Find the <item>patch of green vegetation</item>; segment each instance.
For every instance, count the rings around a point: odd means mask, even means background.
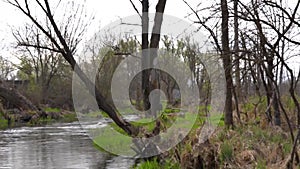
[[[96,129],[96,130],[92,132],[96,132],[98,135],[97,137],[93,139],[94,145],[95,147],[101,151],[118,154],[131,154],[135,153],[133,151],[128,145],[131,145],[132,141],[132,138],[130,137],[124,137],[124,135],[122,133],[112,132],[112,130],[116,131],[115,130],[108,126],[100,129]]]
[[[285,156],[289,155],[292,150],[293,146],[293,144],[289,142],[285,142],[287,143],[283,143],[283,151]]]
[[[247,112],[251,112],[254,108],[254,105],[251,103],[245,103],[242,107],[243,111]]]
[[[241,105],[241,110],[244,112],[252,112],[255,108],[254,104],[259,103],[259,104],[257,108],[258,112],[263,112],[265,108],[267,105],[267,100],[266,96],[262,96],[261,98],[257,96],[253,96],[249,97],[248,101],[245,103]]]
[[[166,113],[164,114],[176,113],[180,112],[180,109],[174,108],[166,108],[165,110],[164,108],[163,114]]]
[[[90,112],[82,115],[85,117],[92,118],[96,118],[103,117],[108,118],[109,117],[105,112],[101,111],[93,111],[95,112]]]
[[[162,168],[169,169],[180,169],[180,164],[179,163],[175,163],[169,160],[166,160],[163,166],[165,166]]]
[[[294,102],[292,97],[288,96],[284,96],[283,95],[282,100],[284,104],[287,109],[287,110],[292,111],[296,109],[296,106]],[[299,101],[300,101],[300,97],[296,95],[296,99]]]
[[[155,169],[162,168],[158,162],[157,160],[153,160],[151,161],[147,160],[147,161],[141,163],[141,164],[134,168],[135,169]]]
[[[82,115],[89,118],[100,118],[98,117],[106,118],[110,118],[107,113],[106,113],[103,111],[93,111],[95,112],[90,112]],[[119,111],[123,113],[119,114],[120,115],[124,116],[125,115],[129,115],[134,114],[133,110],[129,109],[131,108],[126,108],[126,109]]]
[[[109,150],[105,149],[105,151],[112,152],[127,151],[128,147],[124,147],[124,145],[129,145],[133,142],[132,141],[130,137],[124,137],[124,135],[127,135],[123,130],[114,123],[110,123],[109,126],[99,129],[98,129],[91,131],[97,134],[97,136],[94,140],[94,142],[97,148],[103,151],[103,148],[101,148],[101,145],[106,145],[104,146],[109,147]],[[167,128],[172,125],[173,118],[177,118],[179,122],[177,127],[180,128],[187,128],[191,125],[190,121],[195,121],[195,114],[187,113],[186,113],[184,117],[172,117],[160,115],[159,120],[164,124],[160,125]],[[155,128],[156,124],[156,121],[152,119],[148,118],[147,119],[143,118],[145,119],[140,119],[134,122],[131,123],[136,126],[143,127],[147,131],[151,131]],[[196,129],[203,123],[196,120],[196,122],[194,126],[196,126],[195,129]],[[116,131],[121,134],[116,134],[111,131],[112,130]]]
[[[116,124],[114,123],[112,123],[108,124],[111,126],[107,126],[122,134],[123,135],[128,135],[125,131]]]
[[[265,160],[258,160],[257,164],[256,169],[267,169],[266,162]]]
[[[31,126],[45,125],[50,124],[55,122],[55,120],[50,117],[46,117],[48,118],[40,118],[33,120],[32,120],[26,124],[28,126],[33,127]]]
[[[283,142],[281,141],[284,140],[282,136],[283,135],[277,134],[273,134],[275,135],[270,135],[270,139],[268,139],[272,142],[277,143]]]
[[[8,128],[8,120],[5,119],[1,114],[0,112],[0,130],[2,130]]]
[[[198,106],[198,112],[201,114],[205,115],[206,113],[204,112],[209,112],[211,109],[211,105],[202,105]]]
[[[32,120],[28,123],[27,122],[27,126],[34,126],[43,125],[47,125],[59,122],[62,123],[68,123],[73,122],[78,120],[77,117],[76,113],[74,112],[70,113],[64,113],[63,116],[58,118],[59,119],[54,119],[49,116],[45,118],[40,118]],[[53,111],[52,110],[58,111],[57,113],[61,112],[57,110],[59,109],[48,109],[48,111],[53,113]]]
[[[255,139],[259,141],[262,140],[266,140],[268,137],[268,135],[267,131],[266,131],[262,129],[258,126],[253,126],[252,129],[254,136],[253,135],[254,139]]]
[[[143,162],[138,165],[139,166],[134,167],[134,169],[161,169],[159,168],[164,169],[180,169],[180,164],[178,163],[172,163],[172,162],[168,160],[162,163],[160,163],[156,160],[158,159],[153,159],[155,160],[148,160]]]
[[[60,113],[61,111],[61,109],[59,108],[55,108],[47,107],[43,109],[45,110],[43,111],[47,112]]]
[[[234,156],[234,150],[232,144],[231,144],[226,141],[221,145],[221,147],[220,158],[221,162],[228,161],[232,160]]]
[[[290,139],[286,139],[283,134],[284,133],[280,133],[282,132],[277,133],[273,131],[264,130],[262,129],[258,126],[253,126],[249,129],[254,133],[253,138],[250,139],[254,142],[257,141],[266,140],[271,143],[278,144],[282,144],[284,149],[286,148],[287,153],[290,152],[292,144]]]
[[[135,112],[134,113],[135,110],[130,107],[126,108],[122,110],[119,111],[122,112],[122,115],[134,114]]]
[[[61,120],[63,122],[68,123],[73,122],[78,120],[77,117],[76,113],[66,113],[68,114],[64,114]]]
[[[132,123],[136,125],[140,125],[144,123],[154,122],[153,121],[155,120],[151,118],[143,118],[141,119],[140,119],[136,121],[132,122]]]
[[[217,139],[223,142],[226,138],[226,130],[223,130],[219,132],[217,136]]]
[[[218,113],[220,114],[213,114],[212,116],[208,117],[209,122],[214,125],[219,126],[223,126],[225,125],[224,120],[224,114],[222,113]]]

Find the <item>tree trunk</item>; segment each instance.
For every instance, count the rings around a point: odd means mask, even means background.
[[[151,67],[149,51],[148,52],[149,44],[149,1],[147,0],[143,0],[142,3],[142,27],[142,69],[144,69],[150,67]],[[145,111],[149,110],[150,106],[149,98],[148,97],[150,93],[149,73],[149,71],[147,70],[143,70],[142,73],[142,81],[143,101],[143,110]]]
[[[151,51],[150,55],[150,64],[154,67],[155,67],[154,62],[158,55],[158,51],[160,39],[161,25],[162,25],[163,17],[164,9],[165,11],[166,0],[159,0],[159,1],[156,6],[156,12],[154,20],[154,25],[152,29],[152,33],[150,43],[150,47]],[[161,107],[160,98],[160,93],[155,93],[151,100],[152,105],[151,106],[151,115],[156,118],[159,111],[161,111],[162,105]],[[151,91],[155,89],[160,89],[160,71],[155,69],[153,69],[151,73],[150,90]]]
[[[238,12],[238,0],[234,0],[234,55],[235,61],[234,59],[235,67],[235,78],[236,84],[234,90],[233,88],[234,95],[236,112],[239,120],[240,123],[241,121],[240,117],[239,102],[240,98],[241,100],[240,94],[241,96],[241,90],[240,71],[240,65],[239,46],[239,33]]]
[[[142,55],[142,69],[147,69],[142,72],[142,83],[144,112],[145,111],[151,110],[146,114],[156,117],[157,112],[161,106],[160,106],[160,95],[155,95],[151,100],[152,105],[150,104],[149,97],[151,91],[159,87],[159,72],[154,69],[154,60],[157,56],[157,53],[159,46],[161,27],[162,23],[164,10],[165,10],[166,0],[159,0],[156,7],[156,12],[154,20],[154,25],[152,29],[152,33],[150,43],[150,49],[149,46],[149,40],[148,42],[149,34],[149,16],[147,12],[149,11],[149,4],[148,0],[143,0],[142,3],[143,7],[142,24],[142,50],[143,48]]]
[[[232,65],[230,52],[229,43],[229,34],[228,25],[229,15],[227,3],[227,0],[221,0],[222,23],[222,39],[221,37],[222,43],[222,51],[221,55],[223,60],[223,65],[225,70],[226,86],[226,92],[225,111],[224,109],[225,117],[225,125],[228,127],[233,127],[232,104],[232,91],[233,87],[232,72]]]

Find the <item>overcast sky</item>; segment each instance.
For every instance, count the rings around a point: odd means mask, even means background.
[[[91,26],[89,30],[86,34],[91,35],[100,29],[100,26],[103,27],[112,22],[118,20],[123,17],[136,14],[136,12],[133,8],[129,0],[86,0],[86,4],[88,12],[95,15],[95,19]],[[12,57],[13,50],[9,51],[8,49],[13,45],[14,39],[11,34],[10,27],[21,27],[27,19],[20,11],[16,9],[12,6],[4,2],[6,0],[0,0],[0,38],[1,42],[0,47],[0,55],[8,58]],[[181,0],[168,0],[166,5],[165,14],[177,17],[188,21],[185,17],[191,12],[187,5]],[[193,7],[197,6],[202,1],[201,8],[208,6],[214,1],[213,0],[207,1],[208,0],[187,0]],[[157,0],[150,0],[150,12],[155,12],[155,7]],[[138,9],[141,9],[141,5],[138,0],[131,0],[136,4]],[[295,64],[296,61],[296,67],[299,63],[297,58],[292,59]],[[50,0],[50,4],[56,1],[58,0]],[[77,0],[77,2],[83,1],[85,0]],[[296,2],[295,0],[290,2]],[[61,1],[65,2],[66,0]]]
[[[108,24],[121,18],[131,15],[135,15],[136,13],[129,0],[86,0],[86,4],[87,8],[90,13],[95,15],[95,19],[86,35],[92,35],[95,31],[99,30],[99,26],[103,27]],[[7,50],[11,47],[14,40],[11,33],[11,27],[20,27],[28,20],[21,12],[11,5],[4,2],[6,0],[0,0],[0,16],[0,38],[1,42],[0,47],[0,55],[7,57],[11,57],[10,56],[12,52]],[[184,18],[190,10],[182,0],[168,0],[166,6],[165,13],[179,18],[184,19]],[[155,12],[155,7],[157,0],[150,0],[150,12]],[[199,2],[199,0],[187,0],[191,5],[196,6]],[[132,0],[136,5],[138,9],[142,9],[139,0]],[[57,1],[58,0],[50,0],[50,3]]]

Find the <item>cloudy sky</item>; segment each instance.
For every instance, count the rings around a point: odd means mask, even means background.
[[[86,6],[89,13],[95,15],[95,19],[90,27],[89,32],[87,32],[87,36],[92,35],[95,31],[99,30],[99,27],[103,27],[108,24],[114,21],[119,20],[119,18],[125,17],[131,15],[135,15],[136,13],[129,0],[86,0]],[[12,51],[9,51],[9,48],[13,45],[14,39],[11,33],[11,27],[17,28],[22,26],[28,19],[18,10],[16,8],[5,2],[5,0],[0,0],[0,16],[0,38],[1,42],[0,47],[0,55],[7,57],[11,57]],[[167,3],[165,13],[179,18],[184,19],[190,11],[186,4],[181,0],[168,0]],[[150,0],[150,11],[153,12],[155,11],[156,0]],[[138,9],[142,9],[139,0],[132,0],[136,5]],[[197,0],[188,0],[189,3],[195,6],[200,2]],[[51,0],[51,3],[58,0]]]
[[[112,22],[124,17],[137,14],[133,8],[129,0],[75,0],[78,2],[80,1],[85,2],[89,13],[95,15],[95,19],[86,34],[86,39],[89,39],[94,33],[100,29],[100,27],[104,27]],[[5,0],[0,0],[0,42],[0,55],[9,58],[13,57],[14,50],[10,49],[13,45],[14,41],[11,31],[11,27],[17,28],[22,26],[28,20],[21,12],[5,2]],[[165,14],[173,16],[189,21],[186,17],[191,12],[187,5],[181,0],[168,0],[166,5]],[[201,2],[201,8],[211,5],[214,0],[210,1],[204,0],[185,0],[192,5],[191,6],[195,7]],[[150,0],[150,12],[155,12],[155,7],[157,0]],[[142,9],[139,0],[132,0],[136,5],[138,9]],[[297,58],[296,58],[291,60],[296,64],[296,66],[300,64]],[[59,0],[50,0],[51,4],[56,2]],[[66,0],[62,1],[65,2]]]

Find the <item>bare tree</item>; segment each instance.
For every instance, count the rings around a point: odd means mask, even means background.
[[[105,98],[98,88],[87,76],[79,67],[74,57],[77,47],[87,27],[84,23],[84,19],[80,12],[78,14],[77,10],[73,11],[66,15],[67,22],[62,22],[62,26],[58,25],[59,22],[56,20],[54,11],[50,6],[49,0],[37,0],[33,2],[29,2],[25,0],[21,3],[20,1],[16,0],[7,0],[7,2],[15,7],[21,11],[24,15],[28,17],[35,26],[43,34],[49,39],[52,44],[52,47],[43,46],[36,44],[27,44],[27,46],[37,47],[43,49],[43,48],[55,52],[60,53],[63,58],[70,64],[72,68],[78,76],[81,79],[91,95],[95,97],[99,108],[106,112],[113,121],[129,135],[137,135],[139,132],[138,127],[136,127],[131,124],[118,115],[117,110],[107,102]],[[32,5],[33,3],[41,10],[46,17],[45,20],[39,20],[39,17],[34,15],[32,11],[33,7]],[[159,43],[160,35],[156,33],[153,33],[151,39],[150,47],[157,48]],[[162,20],[162,15],[157,13],[155,17],[155,22],[153,30],[157,30],[160,31]],[[165,8],[166,0],[159,0],[157,5],[156,12],[163,13]],[[42,23],[50,23],[46,25]]]
[[[166,0],[159,0],[156,6],[156,12],[154,20],[154,25],[152,29],[152,34],[150,40],[150,45],[149,42],[149,2],[150,1],[146,0],[141,1],[143,14],[142,15],[142,50],[143,48],[142,55],[142,68],[153,68],[153,64],[154,60],[157,56],[157,51],[159,46],[161,25],[162,24],[164,9],[165,11]],[[143,101],[144,105],[144,110],[148,111],[150,108],[150,113],[152,116],[156,116],[160,106],[157,106],[160,104],[159,95],[152,101],[156,102],[150,107],[149,95],[151,91],[159,86],[159,76],[157,71],[153,69],[147,69],[143,71],[142,78]],[[152,76],[150,81],[150,72]]]
[[[67,14],[67,21],[62,23],[62,26],[58,25],[58,23],[55,19],[53,9],[51,9],[50,4],[48,0],[38,0],[29,2],[26,0],[24,0],[22,4],[17,0],[8,0],[7,2],[15,7],[21,11],[24,15],[28,17],[35,26],[50,40],[53,45],[50,47],[40,46],[37,44],[30,44],[26,45],[41,48],[46,48],[49,50],[54,51],[60,53],[63,58],[71,65],[71,67],[83,82],[86,88],[87,88],[91,95],[95,97],[99,108],[106,112],[111,119],[121,128],[130,135],[137,135],[139,130],[135,127],[118,115],[117,111],[110,105],[106,102],[104,97],[98,88],[84,73],[79,67],[74,57],[75,51],[76,53],[77,46],[81,40],[83,34],[86,30],[88,26],[84,23],[86,18],[82,18],[84,15],[76,10],[71,12]],[[38,17],[33,15],[32,9],[33,7],[31,3],[35,3],[35,5],[41,9],[43,13],[46,17],[45,20],[41,21],[37,19]],[[49,23],[48,26],[42,23]]]
[[[13,35],[17,41],[17,45],[20,49],[20,56],[18,56],[19,60],[28,63],[32,67],[33,71],[27,73],[34,76],[35,82],[40,86],[41,90],[41,94],[42,102],[46,104],[46,98],[48,98],[48,92],[50,85],[54,78],[56,76],[60,73],[59,70],[64,60],[56,51],[45,49],[38,47],[41,46],[48,47],[53,45],[48,38],[41,34],[39,29],[35,28],[34,25],[26,25],[24,30],[19,29],[13,30]],[[32,46],[32,44],[36,44],[36,47]]]
[[[292,49],[285,50],[285,45],[289,44],[290,48],[293,45],[299,46],[300,44],[294,37],[299,34],[292,33],[295,31],[294,27],[299,27],[299,19],[297,14],[299,10],[300,1],[298,1],[292,9],[281,1],[264,1],[260,2],[252,0],[250,6],[243,3],[239,2],[240,5],[246,12],[241,12],[239,17],[245,21],[252,22],[258,30],[256,35],[258,40],[255,44],[260,47],[258,49],[261,57],[257,57],[259,69],[260,69],[261,79],[265,87],[268,103],[267,113],[270,121],[272,120],[271,110],[274,110],[274,125],[281,125],[280,115],[283,114],[289,127],[292,139],[294,143],[294,148],[291,154],[291,160],[288,167],[291,169],[295,155],[298,165],[299,163],[299,156],[295,150],[298,143],[299,135],[294,136],[293,129],[290,123],[293,121],[288,115],[286,109],[281,100],[282,93],[278,84],[278,76],[280,85],[282,80],[282,75],[278,75],[278,71],[282,73],[283,69],[287,70],[290,82],[289,92],[296,106],[298,122],[298,128],[300,116],[299,111],[299,102],[296,98],[295,90],[296,86],[295,75],[290,65],[287,64],[285,54],[287,51]]]
[[[11,73],[15,70],[16,70],[16,66],[11,62],[3,57],[4,56],[0,56],[0,79],[3,80],[8,80]]]

